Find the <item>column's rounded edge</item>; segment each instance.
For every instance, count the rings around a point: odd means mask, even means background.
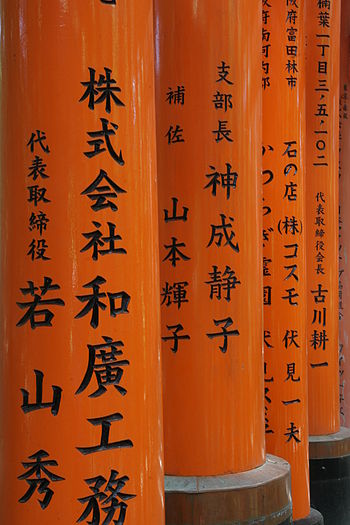
[[[350,428],[341,427],[339,432],[333,434],[329,434],[314,436],[309,436],[309,446],[310,460],[315,459],[320,459],[340,457],[350,455]]]
[[[217,525],[252,524],[281,525],[292,523],[292,508],[290,478],[290,466],[286,461],[275,456],[267,456],[265,463],[258,467],[249,471],[239,473],[208,477],[190,476],[185,477],[175,476],[165,476],[166,515],[166,525],[188,525],[194,523],[201,523],[201,525]]]
[[[219,476],[177,476],[165,475],[165,491],[168,493],[190,493],[197,494],[209,492],[217,492],[227,490],[234,490],[251,489],[280,479],[284,479],[286,475],[290,475],[290,466],[288,462],[281,458],[271,455],[267,455],[265,463],[257,468],[251,470],[233,474],[227,474]]]

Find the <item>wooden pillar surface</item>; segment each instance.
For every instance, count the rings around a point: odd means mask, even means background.
[[[159,348],[159,304],[154,87],[153,7],[151,0],[76,0],[72,1],[6,0],[1,3],[2,96],[1,168],[2,186],[2,281],[1,436],[0,522],[12,525],[42,523],[53,525],[78,523],[163,524],[162,432]]]
[[[261,171],[261,84],[259,51],[261,44],[261,5],[259,0],[221,1],[220,8],[210,0],[165,2],[158,0],[156,4],[156,70],[161,284],[161,297],[164,395],[165,469],[167,474],[182,476],[208,476],[240,472],[255,468],[264,462],[262,324],[261,215],[261,187],[258,175]]]
[[[265,424],[267,452],[284,458],[291,464],[293,518],[297,520],[307,517],[310,513],[309,490],[308,445],[307,364],[306,317],[306,281],[305,152],[305,64],[304,41],[304,0],[295,3],[278,0],[263,5],[263,30],[262,35],[263,63],[263,247],[264,310],[265,390]]]
[[[307,330],[309,361],[309,430],[311,435],[331,434],[340,430],[339,406],[338,341],[338,172],[339,150],[339,45],[340,23],[340,1],[320,2],[308,0],[306,4],[306,78],[307,134],[306,171],[307,183],[307,251],[308,325]]]
[[[339,258],[339,367],[340,408],[341,424],[346,427],[350,428],[350,339],[350,281],[348,268],[350,252],[350,211],[349,207],[350,197],[350,79],[350,5],[348,1],[342,1],[341,26],[341,51],[340,74],[340,147],[339,180],[340,187],[339,196],[339,231],[340,235]]]

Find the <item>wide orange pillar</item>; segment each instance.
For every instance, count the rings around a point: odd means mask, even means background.
[[[153,9],[151,0],[76,0],[72,1],[6,0],[1,5],[2,98],[1,165],[2,193],[2,346],[0,382],[1,394],[1,455],[0,522],[13,525],[36,524],[110,523],[146,525],[163,524],[162,430],[159,347],[159,307],[153,47]]]
[[[265,404],[266,450],[285,459],[291,464],[293,519],[320,524],[321,517],[310,516],[308,440],[307,360],[306,319],[306,260],[305,173],[305,65],[304,38],[304,0],[293,3],[278,0],[269,5],[263,5],[262,57],[263,77],[263,261],[264,307]]]
[[[339,250],[339,358],[340,411],[341,424],[350,428],[350,338],[350,282],[348,264],[350,252],[350,210],[348,204],[350,200],[350,157],[349,153],[350,145],[350,4],[347,0],[342,2],[341,25],[340,100],[340,145],[339,182],[340,186],[339,197],[339,237],[340,241]]]
[[[262,311],[261,174],[261,3],[257,0],[222,0],[219,7],[210,0],[165,2],[158,0],[156,4],[156,77],[162,329],[166,490],[166,525],[194,523],[210,525],[232,522],[249,523],[266,515],[266,523],[272,523],[272,512],[284,501],[285,509],[281,514],[281,523],[289,516],[288,497],[278,489],[274,497],[266,496],[272,481],[267,471],[271,460],[265,461],[263,388]],[[286,468],[276,460],[271,473]],[[260,476],[259,489],[255,475]]]
[[[350,523],[350,506],[346,496],[350,487],[348,481],[350,473],[350,431],[340,427],[339,400],[339,354],[338,337],[339,323],[338,296],[339,216],[339,117],[340,1],[307,1],[306,20],[307,150],[307,243],[308,328],[307,333],[309,357],[309,413],[311,504],[321,511],[326,523]]]

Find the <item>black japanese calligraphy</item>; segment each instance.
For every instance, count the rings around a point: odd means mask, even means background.
[[[76,320],[88,315],[91,311],[91,317],[90,324],[95,330],[99,325],[99,310],[106,311],[107,306],[101,299],[108,297],[109,301],[109,309],[111,317],[115,317],[118,315],[130,313],[128,309],[131,298],[125,291],[115,292],[101,292],[99,288],[107,282],[102,276],[96,276],[96,278],[84,285],[83,288],[91,288],[92,292],[89,294],[76,296],[79,301],[86,304],[82,310],[75,316]],[[116,301],[120,302],[119,306],[116,306]]]
[[[34,370],[36,381],[36,390],[35,403],[29,403],[29,392],[25,389],[21,388],[23,400],[21,407],[24,413],[28,413],[34,411],[43,409],[50,408],[52,415],[57,416],[59,409],[61,400],[62,392],[62,388],[58,386],[52,386],[53,398],[51,402],[43,402],[43,382],[44,376],[43,372],[38,370]]]
[[[113,422],[123,420],[123,416],[119,413],[113,413],[113,414],[101,417],[93,418],[88,419],[88,422],[94,426],[101,426],[101,437],[100,442],[98,445],[87,447],[77,447],[77,449],[81,454],[86,455],[94,453],[101,452],[108,450],[128,448],[133,448],[133,442],[129,439],[125,439],[117,441],[111,442],[109,440],[111,426]]]
[[[53,312],[47,308],[41,308],[44,306],[64,306],[65,304],[63,300],[59,298],[49,299],[45,298],[46,294],[53,291],[59,290],[60,286],[57,284],[52,284],[52,279],[49,277],[44,277],[43,285],[39,287],[35,286],[34,281],[28,281],[28,288],[20,288],[22,295],[30,295],[34,300],[27,302],[17,302],[18,307],[21,309],[27,309],[27,310],[23,317],[17,322],[17,326],[20,327],[24,325],[29,321],[32,329],[39,327],[51,327],[52,323],[51,322],[54,316]],[[40,295],[37,293],[40,288]]]
[[[89,355],[87,369],[83,379],[75,394],[81,394],[89,385],[94,374],[97,382],[97,389],[88,396],[94,398],[98,397],[106,392],[108,386],[112,386],[123,396],[127,393],[126,389],[120,385],[124,372],[124,368],[130,364],[128,360],[121,358],[124,350],[124,344],[121,340],[116,341],[112,338],[108,336],[102,336],[104,342],[96,345],[88,345]]]
[[[54,494],[53,490],[49,488],[51,483],[59,482],[64,480],[64,478],[51,472],[47,467],[55,467],[59,465],[56,460],[47,459],[50,455],[44,450],[40,450],[28,457],[31,461],[21,462],[26,472],[18,477],[19,480],[25,480],[29,487],[27,491],[19,500],[20,503],[27,503],[36,491],[40,494],[44,496],[43,499],[38,499],[41,508],[45,510],[50,503]]]
[[[119,476],[119,472],[112,469],[108,480],[100,475],[85,480],[91,492],[88,496],[77,499],[82,505],[86,505],[85,509],[77,521],[77,524],[87,520],[91,515],[91,519],[87,523],[90,525],[100,525],[103,519],[102,525],[109,525],[112,521],[116,525],[123,525],[125,521],[128,506],[127,502],[137,496],[133,494],[125,493],[123,490],[126,484],[129,480],[128,476]],[[101,511],[106,517],[101,517]],[[118,516],[114,515],[118,512]]]

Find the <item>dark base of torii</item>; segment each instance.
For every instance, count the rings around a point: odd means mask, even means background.
[[[321,436],[310,436],[310,482],[311,502],[312,506],[316,508],[322,513],[325,525],[350,525],[350,429],[342,428],[339,433]]]
[[[311,509],[310,515],[303,519],[293,521],[293,525],[324,525],[324,520],[322,515],[317,510],[313,509]]]
[[[292,525],[292,505],[290,493],[290,468],[287,462],[274,456],[267,456],[265,464],[253,470],[237,474],[208,477],[188,477],[166,476],[165,483],[165,495],[166,525],[251,525],[255,524],[276,525]]]

